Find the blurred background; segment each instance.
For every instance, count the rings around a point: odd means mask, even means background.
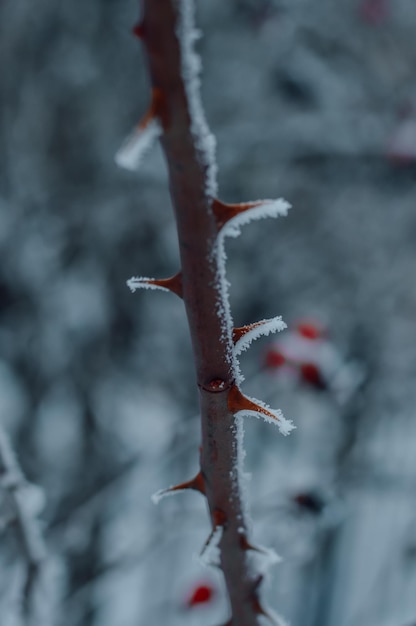
[[[198,4],[198,23],[204,35],[197,45],[203,60],[203,99],[210,127],[218,139],[220,197],[228,203],[282,196],[294,205],[287,218],[251,224],[227,248],[232,310],[236,326],[281,314],[289,328],[273,338],[260,339],[241,359],[245,391],[282,410],[298,427],[287,439],[258,420],[245,420],[247,490],[255,541],[275,549],[284,559],[272,570],[264,592],[268,603],[296,626],[414,626],[416,622],[416,288],[416,189],[415,0],[213,0]],[[190,344],[182,301],[163,292],[129,292],[125,280],[134,275],[168,277],[178,270],[178,249],[161,148],[150,151],[138,174],[118,169],[113,155],[149,105],[149,87],[140,44],[130,32],[139,15],[137,2],[99,1],[3,0],[0,5],[0,425],[10,439],[26,477],[27,512],[38,520],[49,554],[41,593],[42,626],[214,626],[227,620],[227,606],[220,573],[201,564],[199,554],[210,529],[204,501],[197,493],[185,493],[153,505],[150,498],[156,490],[190,478],[198,467],[199,418]],[[11,507],[11,490],[0,486],[0,622],[8,626],[22,624],[21,610],[26,563]]]

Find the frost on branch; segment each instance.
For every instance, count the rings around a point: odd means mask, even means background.
[[[163,279],[156,279],[145,277],[133,277],[127,280],[126,284],[133,293],[138,289],[158,289],[166,292],[170,291],[182,298],[182,275],[179,271],[179,273],[169,278]]]
[[[282,320],[281,315],[273,318],[263,320],[238,328],[234,328],[233,333],[234,349],[234,353],[236,356],[247,350],[253,341],[262,336],[268,336],[269,334],[279,332],[287,328],[286,323]]]
[[[295,427],[291,421],[285,418],[280,410],[273,410],[261,401],[247,397],[240,391],[238,387],[234,385],[230,390],[228,397],[228,407],[230,411],[236,415],[248,415],[263,419],[278,426],[280,432],[285,436],[289,434]]]
[[[200,36],[200,32],[194,27],[194,3],[190,0],[183,0],[178,3],[179,9],[179,19],[176,34],[179,41],[181,53],[181,72],[187,97],[191,124],[191,132],[194,139],[197,156],[201,163],[206,169],[206,192],[209,197],[215,197],[217,190],[217,184],[216,180],[217,168],[215,154],[216,141],[209,129],[201,102],[200,91],[200,81],[199,76],[201,68],[201,61],[194,49],[194,43]]]

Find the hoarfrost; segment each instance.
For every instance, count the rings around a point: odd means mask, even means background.
[[[217,266],[217,283],[220,295],[217,305],[217,311],[218,315],[221,320],[223,329],[222,338],[230,340],[227,342],[230,346],[232,342],[233,322],[230,309],[228,292],[229,284],[226,277],[226,255],[224,241],[226,236],[237,237],[240,233],[240,227],[252,221],[268,217],[273,217],[286,216],[291,205],[281,198],[276,200],[264,200],[261,204],[246,210],[232,218],[223,226],[218,235],[216,243],[214,247],[213,254],[216,258]],[[238,386],[244,381],[236,355],[246,348],[241,348],[231,352],[229,356],[230,363],[232,363],[235,379]],[[257,336],[252,336],[252,340]],[[270,325],[270,332],[272,332]]]
[[[160,290],[164,291],[169,292],[170,290],[160,285],[155,284],[149,281],[156,280],[148,277],[132,277],[125,282],[133,294],[137,289],[147,289]]]
[[[243,211],[226,222],[222,228],[221,232],[223,236],[238,237],[241,233],[241,226],[242,226],[256,220],[268,218],[268,217],[275,218],[283,216],[286,216],[291,206],[286,200],[280,198],[275,200],[265,199],[259,204]],[[245,203],[240,204],[243,207]]]
[[[287,324],[283,321],[281,315],[276,317],[262,320],[255,324],[237,341],[234,347],[234,353],[236,356],[247,350],[253,341],[262,336],[268,336],[269,334],[279,332],[287,328]]]
[[[213,531],[210,536],[201,553],[199,559],[202,564],[206,566],[220,566],[220,551],[219,544],[222,538],[223,534],[223,526],[217,526]]]
[[[168,496],[173,496],[179,493],[182,493],[188,489],[178,489],[172,490],[172,487],[170,487],[165,489],[161,489],[154,493],[151,497],[152,502],[156,505],[164,498]]]
[[[206,181],[206,191],[209,197],[215,197],[217,193],[217,183],[216,179],[217,169],[215,154],[216,141],[209,129],[201,103],[199,74],[201,69],[201,61],[194,49],[194,43],[200,36],[200,32],[194,28],[194,3],[190,0],[181,0],[178,4],[179,10],[179,20],[177,34],[181,50],[181,64],[182,76],[188,100],[191,125],[191,132],[194,138],[200,162],[207,168]]]
[[[296,428],[292,421],[286,419],[280,409],[272,409],[265,403],[257,399],[246,396],[248,400],[249,400],[260,407],[264,408],[268,413],[249,409],[243,409],[237,412],[236,415],[240,415],[253,416],[259,419],[261,418],[268,422],[277,426],[282,435],[286,436],[294,429]],[[272,414],[270,416],[266,413]]]
[[[138,171],[145,154],[152,146],[156,140],[162,133],[162,129],[160,123],[156,118],[152,118],[145,126],[138,125],[125,140],[115,156],[115,161],[119,167],[132,171]]]

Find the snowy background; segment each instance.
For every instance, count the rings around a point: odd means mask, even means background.
[[[220,198],[230,202],[284,196],[294,207],[287,218],[247,225],[239,239],[227,242],[231,303],[236,326],[281,314],[290,328],[273,339],[261,339],[241,358],[245,391],[282,410],[298,427],[287,439],[258,420],[246,420],[247,488],[256,541],[274,548],[284,560],[274,568],[264,592],[269,603],[295,626],[414,626],[416,622],[416,286],[416,88],[415,0],[212,0],[198,3],[198,22],[205,35],[198,44],[204,67],[203,96],[208,121],[218,140]],[[137,3],[93,0],[69,2],[5,0],[0,4],[0,425],[8,433],[29,483],[27,500],[34,516],[38,511],[49,555],[41,626],[214,626],[226,620],[227,610],[220,574],[201,565],[198,556],[209,531],[205,504],[197,493],[187,493],[153,505],[149,496],[160,488],[190,478],[197,470],[199,438],[198,405],[183,303],[173,295],[159,292],[130,293],[124,282],[132,275],[167,277],[178,270],[178,250],[161,149],[150,152],[138,175],[116,167],[113,155],[149,105],[149,89],[140,44],[130,33],[138,17]],[[24,563],[6,489],[0,491],[0,609],[2,626],[17,625]]]

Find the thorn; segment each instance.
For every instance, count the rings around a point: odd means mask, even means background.
[[[203,554],[210,543],[215,534],[219,528],[225,528],[227,520],[225,512],[218,508],[215,508],[212,516],[213,528],[203,546],[201,553],[202,556]]]
[[[173,495],[177,492],[184,491],[189,489],[193,490],[198,491],[205,496],[205,485],[203,477],[200,471],[193,479],[165,489],[161,489],[152,495],[152,500],[154,504],[158,504],[161,499],[169,495]]]
[[[266,553],[260,548],[255,546],[249,542],[246,535],[241,533],[240,538],[240,546],[243,550],[247,551],[251,550],[262,554]]]
[[[219,200],[214,198],[212,204],[212,209],[217,222],[218,230],[220,230],[227,222],[235,217],[240,214],[250,209],[260,206],[266,202],[262,200],[252,202],[237,204],[230,204],[224,203]]]
[[[132,33],[139,39],[144,39],[144,35],[145,31],[143,22],[139,22],[139,23],[135,25],[132,29]]]
[[[126,282],[133,292],[134,292],[136,288],[142,287],[148,285],[155,288],[159,288],[170,291],[174,293],[179,297],[182,298],[182,273],[180,272],[170,278],[162,279],[138,278],[137,279],[133,278]]]
[[[214,525],[213,531],[214,533],[218,526],[226,527],[227,519],[225,512],[223,510],[216,508],[213,513],[213,527]]]
[[[168,489],[165,491],[179,491],[189,489],[193,490],[198,491],[204,495],[205,495],[205,487],[204,480],[200,471],[193,479],[184,482]]]
[[[233,332],[232,337],[234,345],[245,335],[249,332],[255,328],[264,325],[265,321],[259,321],[261,322],[257,322],[240,327],[233,328]]]
[[[158,88],[153,88],[152,91],[151,103],[146,113],[141,120],[138,125],[140,129],[145,128],[153,118],[157,117],[161,117],[161,105],[163,101],[163,96],[162,91]]]
[[[268,410],[264,407],[254,402],[242,394],[242,393],[235,384],[230,390],[228,396],[228,408],[231,412],[235,414],[241,411],[250,411],[262,414],[268,418],[279,422],[280,421],[277,415]]]
[[[233,328],[233,339],[234,345],[245,335],[256,328],[259,328],[259,326],[265,326],[263,325],[270,321],[271,320],[263,320],[260,322],[255,322],[252,324],[248,324],[245,326],[240,326],[237,328]]]
[[[148,282],[160,287],[165,288],[175,293],[178,297],[182,298],[182,274],[180,271],[179,273],[169,278],[163,279],[156,279],[152,281],[148,281]]]
[[[207,551],[209,547],[217,549],[222,538],[224,529],[226,525],[227,519],[225,514],[222,510],[217,508],[214,511],[212,515],[213,528],[203,546],[200,555],[201,560],[207,565],[221,567],[220,562],[220,556],[218,551],[218,561],[208,561],[206,555]]]

